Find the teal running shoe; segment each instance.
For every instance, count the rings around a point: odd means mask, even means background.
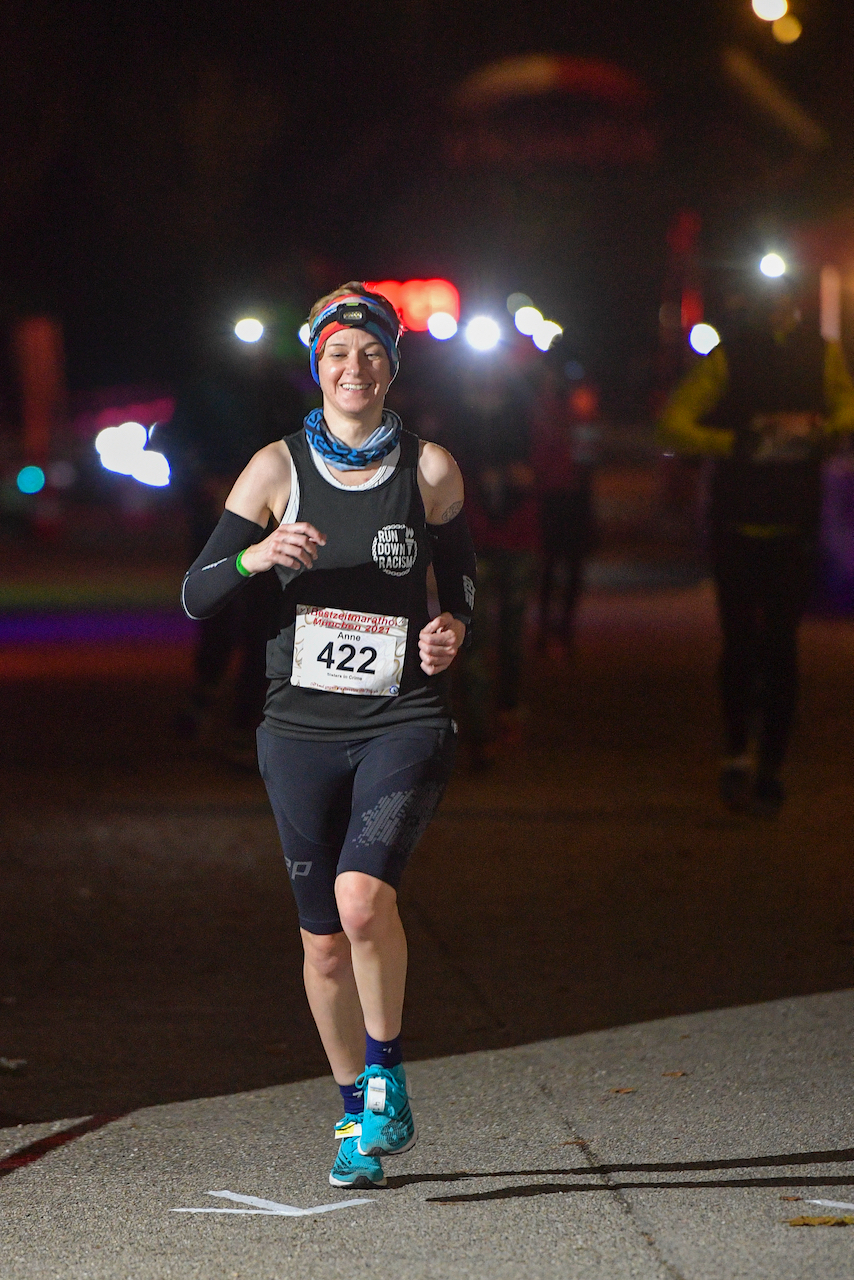
[[[335,1125],[334,1130],[334,1136],[336,1140],[340,1140],[350,1137],[358,1137],[361,1133],[361,1114],[357,1115],[345,1113]]]
[[[361,1134],[358,1140],[360,1154],[373,1156],[400,1154],[412,1148],[418,1139],[407,1093],[405,1072],[402,1065],[389,1069],[371,1064],[355,1083],[364,1090],[365,1108],[362,1118]]]
[[[362,1188],[385,1187],[387,1182],[379,1160],[358,1151],[358,1138],[348,1137],[343,1139],[339,1147],[338,1153],[329,1176],[329,1183],[336,1187]]]

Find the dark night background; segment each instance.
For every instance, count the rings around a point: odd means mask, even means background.
[[[36,8],[9,0],[0,19],[4,52],[0,288],[6,313],[51,310],[64,321],[71,387],[175,379],[239,307],[287,297],[304,309],[318,291],[354,275],[375,278],[446,275],[459,285],[465,301],[499,304],[512,288],[528,291],[568,329],[566,341],[613,383],[624,414],[639,412],[655,342],[668,220],[680,206],[696,207],[704,222],[703,245],[711,266],[752,255],[766,236],[794,220],[833,212],[851,194],[854,21],[850,5],[808,0],[796,5],[805,32],[794,46],[778,45],[744,0],[685,5],[678,0],[453,5],[433,0],[362,3],[356,11],[270,3],[48,3]],[[563,53],[612,61],[641,77],[651,93],[647,119],[657,141],[650,161],[612,165],[543,164],[519,154],[504,166],[454,160],[452,141],[465,126],[453,96],[467,75],[494,61],[528,53]],[[722,68],[724,50],[744,48],[828,132],[828,147],[802,150],[748,101]],[[552,99],[507,105],[499,124],[517,130],[574,128],[581,105]]]
[[[504,299],[522,290],[565,328],[560,350],[602,388],[602,462],[594,478],[599,530],[571,657],[526,653],[521,736],[486,774],[458,772],[405,882],[400,906],[413,949],[404,1037],[410,1059],[496,1048],[658,1017],[850,986],[854,953],[850,704],[854,695],[854,540],[843,520],[848,617],[813,613],[804,625],[804,709],[792,750],[790,798],[777,822],[732,815],[717,803],[716,607],[697,539],[697,469],[663,459],[652,434],[656,403],[690,357],[679,302],[695,288],[716,322],[733,290],[750,289],[760,254],[775,247],[809,270],[831,262],[841,271],[843,342],[854,318],[854,6],[841,0],[791,0],[804,32],[793,46],[778,45],[745,0],[520,0],[513,4],[412,0],[298,6],[261,0],[118,4],[9,0],[0,9],[0,680],[0,1127],[263,1087],[327,1070],[302,991],[298,930],[272,816],[255,765],[223,751],[224,700],[198,741],[180,739],[175,720],[190,688],[195,630],[178,605],[194,521],[177,485],[153,489],[99,467],[93,446],[97,412],[168,403],[198,376],[270,371],[232,332],[242,313],[269,318],[304,384],[306,355],[293,336],[316,296],[349,279],[448,278],[460,288],[464,317],[484,308],[510,327]],[[64,343],[68,393],[60,386],[44,491],[25,497],[14,485],[26,457],[14,334],[38,317],[52,317]],[[562,55],[615,66],[626,98],[554,92],[505,97],[487,111],[465,106],[483,68],[526,55]],[[466,345],[408,334],[395,395],[411,395],[410,371],[465,373]],[[779,106],[765,110],[732,69],[770,78]],[[679,257],[672,229],[699,226],[699,238]],[[63,490],[49,463],[72,460],[78,478]],[[255,425],[237,399],[227,427]],[[278,434],[282,384],[270,376]]]

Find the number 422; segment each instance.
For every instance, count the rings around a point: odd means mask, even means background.
[[[375,674],[375,668],[371,665],[377,657],[377,650],[369,646],[362,647],[359,651],[359,656],[368,655],[360,666],[355,668],[351,665],[356,654],[356,646],[345,642],[339,646],[339,654],[344,654],[336,665],[332,642],[330,640],[317,656],[317,661],[324,664],[329,671],[334,665],[336,670],[371,674]]]

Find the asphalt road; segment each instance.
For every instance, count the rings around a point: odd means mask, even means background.
[[[791,799],[778,820],[735,818],[720,809],[713,790],[717,741],[713,675],[716,635],[710,591],[702,587],[645,594],[594,594],[584,602],[574,660],[563,663],[532,657],[527,668],[527,739],[482,776],[460,770],[406,877],[400,903],[412,947],[405,1038],[409,1060],[490,1050],[673,1015],[849,987],[854,976],[852,885],[854,623],[814,619],[804,626],[804,705],[788,772]],[[186,675],[185,647],[126,643],[9,654],[0,693],[0,748],[3,752],[0,926],[0,1058],[27,1060],[20,1070],[0,1072],[0,1125],[38,1122],[254,1090],[320,1075],[325,1064],[303,1000],[294,909],[260,779],[174,740],[169,727]]]
[[[0,1130],[0,1251],[4,1280],[221,1280],[372,1280],[380,1274],[415,1280],[850,1280],[854,1226],[808,1227],[800,1219],[850,1219],[854,1184],[850,1063],[854,994],[842,992],[679,1017],[568,1038],[411,1064],[408,1072],[420,1137],[413,1151],[385,1162],[387,1189],[351,1192],[330,1189],[326,1177],[334,1148],[331,1127],[340,1106],[329,1078],[150,1108],[80,1126],[70,1122]]]

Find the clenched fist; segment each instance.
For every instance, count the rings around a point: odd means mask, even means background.
[[[446,612],[439,615],[424,627],[419,635],[419,649],[422,670],[429,675],[437,674],[448,668],[454,659],[465,637],[465,625]]]
[[[262,541],[247,548],[243,553],[241,562],[244,568],[251,573],[265,572],[277,564],[290,568],[302,567],[310,569],[317,557],[318,547],[326,544],[326,537],[307,521],[281,525],[275,531]]]

